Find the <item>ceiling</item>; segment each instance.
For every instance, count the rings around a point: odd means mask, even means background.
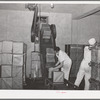
[[[39,11],[43,12],[47,12],[62,13],[71,13],[73,18],[77,17],[78,16],[84,12],[84,8],[86,11],[88,8],[91,9],[90,8],[94,6],[95,5],[91,5],[91,7],[89,8],[88,5],[89,4],[54,4],[54,9],[53,7],[52,9],[50,4],[38,4],[39,8]],[[24,3],[0,3],[0,10],[14,10],[25,11],[29,11],[26,6],[28,4]],[[99,11],[98,14],[99,15],[100,15]]]
[[[54,4],[54,9],[53,7],[52,9],[50,4],[42,4],[37,6],[39,6],[39,11],[43,12],[47,12],[62,13],[71,13],[73,16],[80,12],[82,12],[82,6],[83,8],[84,4]],[[7,3],[9,4],[5,3],[0,3],[0,10],[18,10],[25,11],[29,11],[26,7],[27,4],[21,3]]]

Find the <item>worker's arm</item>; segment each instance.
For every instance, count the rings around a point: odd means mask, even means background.
[[[60,65],[56,66],[58,67],[52,68],[55,70],[63,67],[63,65],[64,61],[60,63]]]
[[[55,65],[56,66],[58,66],[60,64],[59,59]]]

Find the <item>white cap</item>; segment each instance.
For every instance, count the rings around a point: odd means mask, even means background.
[[[95,38],[90,38],[92,39],[88,39],[90,40],[88,41],[90,45],[94,45],[96,42]]]

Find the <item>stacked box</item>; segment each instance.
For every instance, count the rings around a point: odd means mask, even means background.
[[[32,55],[32,60],[39,60],[40,62],[40,53],[38,52],[33,52],[31,53]]]
[[[100,90],[100,82],[98,81],[92,80],[91,78],[89,90]]]
[[[17,78],[13,78],[12,84],[13,83],[12,85],[13,89],[22,89],[23,87],[23,81],[22,80],[24,79],[20,78],[16,77]]]
[[[13,45],[13,53],[18,54],[22,54],[26,52],[26,48],[27,48],[25,44],[22,42],[14,42]]]
[[[47,48],[46,51],[46,61],[47,63],[54,62],[55,62],[55,57],[54,50],[51,48]]]
[[[61,71],[54,71],[53,74],[53,82],[59,83],[63,83],[64,81],[64,73]]]
[[[41,67],[40,58],[40,53],[38,52],[33,52],[32,50],[31,55],[32,55],[31,58],[32,59],[31,64],[31,78],[37,78],[42,77]]]
[[[3,41],[2,48],[2,53],[12,53],[13,47],[12,49],[13,45],[12,47],[13,43],[12,41]]]
[[[12,78],[2,78],[1,85],[2,85],[2,89],[12,89]]]
[[[5,64],[10,65],[12,64],[12,54],[2,54],[2,59],[1,57],[2,64],[3,64],[7,65]]]
[[[32,61],[32,74],[34,71],[34,77],[42,77],[41,69],[40,62],[41,61]]]
[[[54,54],[54,49],[52,48],[46,48],[46,53],[49,54]]]
[[[46,55],[46,61],[47,63],[51,62],[55,62],[55,60],[54,55],[50,54],[52,55]]]
[[[1,77],[4,78],[11,78],[12,76],[12,66],[4,65],[2,65],[2,66],[1,70],[2,68],[1,73]]]
[[[24,60],[23,62],[24,57],[23,59],[23,54],[21,55],[15,55],[14,53],[13,58],[13,65],[16,66],[23,66]]]
[[[51,35],[51,33],[50,26],[48,24],[44,24],[43,23],[41,32],[43,36],[43,39],[50,39]]]
[[[12,76],[13,78],[17,77],[18,78],[22,78],[22,69],[23,71],[22,66],[13,66]]]
[[[92,48],[91,57],[91,61],[96,63],[100,63],[100,47],[97,48],[93,49]]]
[[[0,88],[3,89],[22,89],[23,85],[22,82],[23,84],[23,80],[25,81],[26,65],[26,50],[27,48],[25,44],[21,42],[4,41],[3,41],[4,42],[0,43],[0,66],[1,64],[0,69],[0,79],[1,77],[0,84]]]

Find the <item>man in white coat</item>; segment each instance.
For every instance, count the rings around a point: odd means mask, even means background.
[[[72,59],[71,61],[70,57],[63,51],[59,49],[61,48],[57,47],[55,49],[56,55],[58,59],[58,62],[56,63],[54,68],[50,68],[49,71],[49,75],[54,71],[60,68],[62,69],[60,70],[64,72],[64,78],[67,80],[69,80],[69,75],[72,63]]]
[[[89,90],[90,83],[89,80],[91,77],[91,66],[89,65],[91,61],[91,48],[95,46],[96,44],[96,40],[93,38],[92,38],[87,42],[89,42],[89,46],[85,46],[84,51],[84,57],[81,63],[78,74],[77,73],[77,77],[74,84],[79,87],[80,84],[84,76],[85,81],[85,85],[84,90]]]

